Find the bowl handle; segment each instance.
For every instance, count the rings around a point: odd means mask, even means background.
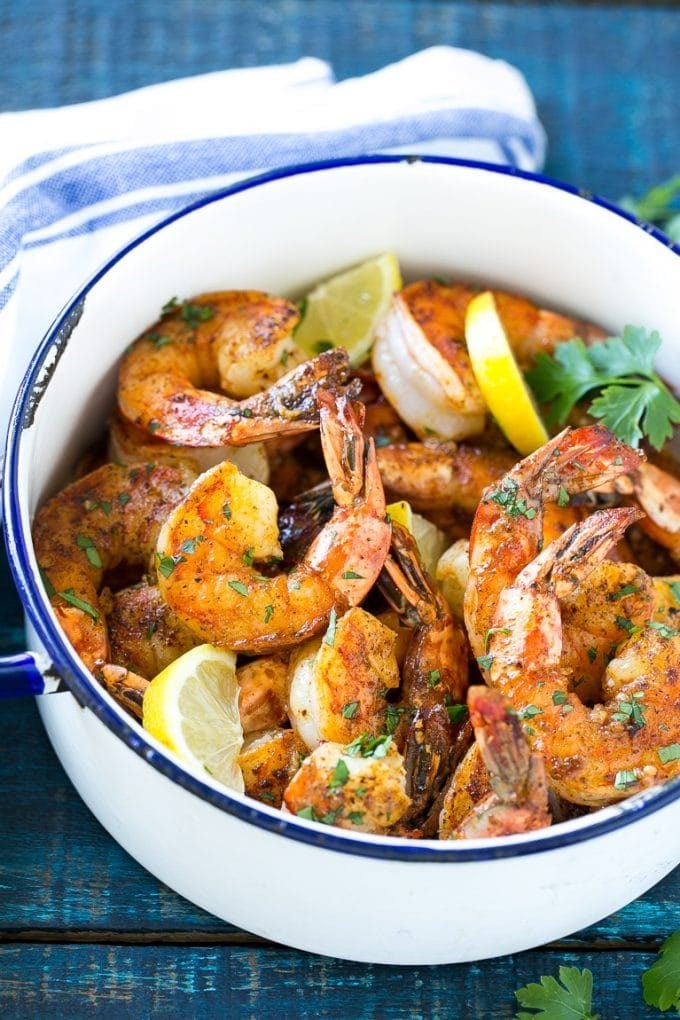
[[[51,662],[44,653],[28,651],[12,655],[0,656],[0,699],[57,692],[60,686],[61,681]],[[62,683],[60,689],[66,689]]]

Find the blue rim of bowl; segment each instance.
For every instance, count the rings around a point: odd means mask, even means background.
[[[302,823],[293,816],[257,806],[257,802],[244,803],[208,785],[147,742],[104,697],[95,680],[67,648],[57,625],[44,611],[45,595],[39,578],[33,572],[21,523],[18,479],[19,447],[29,398],[48,352],[71,316],[99,280],[128,253],[173,222],[215,202],[279,179],[323,171],[371,164],[424,163],[451,166],[519,178],[562,191],[591,202],[630,222],[680,256],[680,248],[653,225],[641,223],[631,214],[603,198],[544,175],[535,174],[512,167],[436,156],[367,156],[292,165],[254,176],[201,198],[169,216],[134,239],[105,263],[86,283],[56,318],[33,356],[14,403],[8,432],[3,499],[7,554],[17,590],[30,621],[54,665],[81,706],[89,709],[127,746],[172,781],[221,810],[259,828],[323,849],[387,860],[431,862],[482,861],[540,853],[597,838],[662,809],[680,797],[680,778],[652,791],[643,792],[602,812],[603,817],[577,829],[566,823],[524,841],[521,836],[474,846],[463,842],[379,842],[380,837],[359,839],[343,830]]]

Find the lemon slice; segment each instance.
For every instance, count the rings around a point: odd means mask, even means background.
[[[476,379],[489,410],[512,445],[525,456],[546,443],[549,437],[529,390],[518,367],[496,308],[492,292],[486,291],[474,297],[467,308],[465,330],[468,352]]]
[[[383,253],[333,277],[315,287],[307,297],[303,317],[294,335],[295,342],[311,357],[333,347],[342,346],[347,349],[351,365],[355,367],[362,363],[368,355],[373,342],[376,327],[388,310],[393,294],[403,286],[397,257],[391,253]]]
[[[233,652],[204,643],[188,651],[154,678],[145,692],[143,707],[143,724],[146,730],[201,775],[208,774],[224,785],[240,792],[244,791],[243,778],[236,760],[243,746],[243,732],[238,710],[238,689],[235,670],[236,657]]]
[[[408,501],[398,501],[387,506],[387,511],[393,521],[400,524],[409,530],[415,539],[423,566],[434,579],[437,564],[439,560],[449,543],[445,533],[430,521],[413,511]]]

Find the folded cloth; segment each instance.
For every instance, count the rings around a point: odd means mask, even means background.
[[[433,153],[508,164],[528,170],[541,168],[546,142],[527,84],[519,72],[506,63],[460,49],[436,46],[362,77],[335,83],[330,65],[311,57],[287,65],[223,71],[156,85],[111,98],[70,107],[0,114],[0,377],[4,379],[0,404],[0,438],[4,435],[12,399],[39,339],[75,289],[119,248],[160,219],[205,194],[260,171],[288,164],[381,152]]]

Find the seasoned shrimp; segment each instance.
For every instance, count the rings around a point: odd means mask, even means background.
[[[118,414],[114,414],[109,422],[108,456],[111,461],[126,464],[133,464],[141,461],[152,463],[186,464],[198,474],[225,460],[230,460],[245,475],[267,484],[270,474],[267,452],[264,443],[253,443],[243,447],[194,447],[174,445],[157,438]]]
[[[271,655],[250,660],[238,667],[236,673],[239,690],[238,709],[243,731],[247,734],[282,726],[288,722],[287,710],[288,688],[288,662],[285,656]]]
[[[464,340],[464,329],[460,329],[460,318],[452,289],[432,281],[413,283],[394,296],[392,306],[378,328],[372,352],[372,366],[382,391],[404,421],[422,438],[434,435],[442,439],[460,439],[483,432],[487,410],[471,367]]]
[[[638,514],[632,507],[598,511],[550,545],[501,592],[494,617],[490,646],[489,679],[525,721],[525,731],[533,749],[543,754],[551,787],[568,801],[596,808],[680,774],[680,674],[677,667],[680,654],[680,631],[655,621],[638,630],[621,612],[621,645],[602,676],[603,702],[589,709],[574,691],[574,676],[560,666],[562,625],[559,600],[574,591]]]
[[[196,638],[164,602],[156,585],[142,583],[122,590],[110,596],[110,604],[106,609],[106,620],[109,637],[109,655],[111,663],[122,666],[150,680],[197,643]]]
[[[399,822],[409,807],[410,801],[405,789],[405,772],[403,758],[394,745],[391,736],[371,738],[367,735],[362,735],[347,745],[330,742],[323,743],[305,759],[284,792],[284,802],[288,810],[302,817],[357,831],[383,833]]]
[[[421,438],[435,433],[443,439],[459,439],[483,432],[486,409],[472,372],[464,339],[466,309],[477,291],[460,283],[445,286],[430,279],[412,284],[395,296],[392,308],[378,330],[373,350],[373,367],[384,393],[403,418]],[[540,351],[551,352],[560,343],[579,334],[587,343],[604,338],[604,331],[587,323],[537,307],[527,300],[516,295],[494,292],[499,314],[521,369],[528,367]]]
[[[449,718],[448,707],[463,700],[467,688],[468,658],[465,635],[461,625],[454,621],[443,596],[430,582],[421,565],[413,537],[398,524],[393,526],[392,551],[386,561],[380,584],[384,594],[405,622],[414,628],[402,674],[403,721],[398,735],[405,733],[405,757],[407,772],[407,792],[412,801],[408,816],[410,820],[422,815],[439,792],[448,776],[456,731]]]
[[[385,503],[372,441],[365,442],[349,400],[320,391],[321,440],[337,506],[330,520],[316,538],[301,561],[289,574],[263,575],[258,565],[280,560],[276,499],[270,489],[241,475],[232,464],[224,463],[201,476],[181,504],[169,514],[158,539],[159,581],[163,598],[195,634],[207,641],[254,653],[284,649],[325,628],[333,609],[340,613],[363,600],[379,573],[390,545],[391,527],[385,520]]]
[[[474,518],[470,541],[470,571],[465,598],[465,621],[474,653],[478,658],[485,655],[488,634],[500,593],[537,554],[542,544],[544,502],[567,501],[570,495],[587,491],[622,474],[636,470],[643,456],[617,439],[603,426],[592,425],[573,430],[567,429],[515,466],[502,480],[485,491]]]
[[[143,717],[143,702],[144,694],[149,684],[148,680],[121,666],[110,664],[105,664],[98,670],[98,676],[107,690],[119,704],[141,721]]]
[[[142,464],[132,467],[109,463],[72,483],[42,506],[32,527],[35,552],[54,611],[63,630],[87,667],[91,669],[109,660],[109,646],[106,622],[98,599],[105,572],[122,564],[146,568],[152,557],[162,522],[186,494],[196,474],[184,465]]]
[[[296,361],[291,333],[299,312],[290,303],[253,292],[227,292],[224,303],[213,302],[214,295],[205,295],[173,311],[133,343],[123,359],[119,372],[118,403],[123,416],[157,437],[181,445],[197,447],[239,446],[288,434],[302,433],[318,426],[317,392],[324,387],[336,389],[347,380],[350,368],[346,351],[337,348],[289,369],[288,363]],[[251,358],[253,350],[269,350],[279,351],[276,371],[265,371],[257,357]],[[234,398],[214,392],[222,378],[246,396]],[[234,367],[230,361],[233,339],[244,345],[244,354]],[[240,381],[250,384],[236,385],[234,380],[241,371]],[[262,389],[271,377],[275,381],[266,389]],[[284,367],[281,355],[289,351]],[[279,378],[280,368],[288,373]],[[241,294],[235,304],[233,294]],[[252,305],[246,298],[254,296]]]
[[[548,805],[548,790],[543,759],[540,753],[531,753],[522,725],[516,714],[508,710],[500,693],[483,686],[470,687],[468,694],[468,704],[479,756],[485,767],[489,792],[473,806],[465,818],[448,834],[440,828],[440,835],[452,838],[480,838],[517,834],[549,826],[552,820]]]
[[[406,499],[416,510],[425,512],[453,507],[471,513],[475,511],[485,489],[511,470],[517,459],[511,452],[500,449],[479,447],[468,444],[448,444],[408,443],[378,448],[378,463],[384,486],[391,499]]]
[[[307,749],[294,730],[276,728],[255,733],[247,737],[237,761],[242,773],[246,794],[272,806],[281,807],[284,792],[290,781],[298,771],[306,753]]]
[[[680,564],[680,480],[653,464],[645,462],[631,477],[618,480],[617,488],[625,494],[632,494],[636,502],[644,511],[646,516],[639,521],[639,526],[643,531],[667,550],[674,561]]]
[[[291,722],[309,749],[314,749],[325,740],[346,744],[363,732],[375,737],[386,730],[386,691],[399,687],[400,679],[395,652],[397,634],[360,607],[354,607],[332,624],[332,631],[322,639],[314,639],[295,650],[291,658],[289,702]]]

